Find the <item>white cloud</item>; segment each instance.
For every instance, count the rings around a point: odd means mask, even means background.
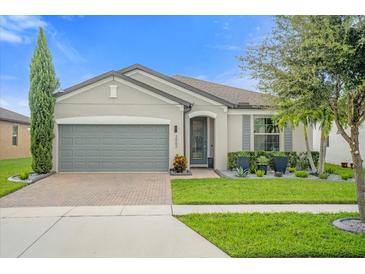
[[[42,17],[36,16],[0,16],[0,26],[1,24],[0,33],[0,40],[5,42],[14,43],[27,43],[31,41],[30,36],[32,36],[34,31],[40,27],[46,27],[47,23],[40,18]]]
[[[0,28],[0,41],[8,42],[13,43],[21,43],[22,41],[22,37],[14,33],[8,31],[2,28]]]
[[[57,35],[54,35],[53,37],[55,46],[62,52],[69,61],[76,63],[84,61],[83,57],[80,54],[67,40],[67,39],[58,39]]]
[[[25,44],[34,41],[39,27],[47,28],[47,32],[50,36],[50,41],[60,52],[60,53],[70,61],[76,63],[84,61],[84,60],[80,54],[71,44],[66,37],[58,32],[55,27],[43,20],[41,16],[0,16],[0,40],[5,42],[14,43],[23,43]],[[74,20],[72,19],[66,16],[64,20]]]
[[[218,49],[222,50],[233,51],[239,50],[243,49],[239,46],[235,45],[230,45],[227,44],[223,45],[216,45],[212,47]]]
[[[8,16],[8,21],[10,21],[15,28],[15,29],[20,30],[33,29],[37,29],[40,27],[46,27],[47,23],[40,18],[42,17],[36,16]]]

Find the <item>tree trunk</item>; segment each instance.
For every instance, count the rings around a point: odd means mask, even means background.
[[[309,146],[308,134],[307,130],[307,126],[304,126],[304,134],[305,142],[307,153],[307,158],[308,158],[311,170],[314,173],[318,172],[317,171],[316,167],[315,167],[312,155],[311,150]]]
[[[352,125],[351,130],[351,137],[352,143],[350,144],[353,163],[354,164],[355,178],[357,189],[357,200],[360,216],[362,223],[365,223],[365,186],[363,170],[363,160],[362,160],[359,148],[359,132],[357,127]]]
[[[327,142],[327,138],[324,134],[322,130],[321,132],[320,143],[320,147],[319,164],[319,174],[323,174],[325,170],[325,162],[326,156]]]

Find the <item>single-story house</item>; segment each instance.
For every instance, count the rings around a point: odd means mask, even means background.
[[[282,132],[272,125],[273,110],[267,107],[270,103],[270,97],[264,94],[183,76],[168,76],[141,65],[136,64],[117,71],[110,71],[55,93],[56,99],[55,112],[54,167],[56,171],[65,172],[116,171],[166,171],[171,167],[176,153],[187,156],[189,167],[208,167],[214,164],[214,168],[223,170],[227,168],[227,152],[251,150],[305,151],[305,146],[302,127],[293,129],[286,127]]]
[[[9,110],[0,107],[0,160],[7,159],[29,157],[31,156],[30,149],[30,130],[29,132],[30,122],[29,117],[25,116]]]
[[[337,164],[341,164],[341,162],[345,162],[352,163],[352,158],[349,145],[338,131],[337,126],[333,123],[330,133],[327,139],[327,145],[326,162]],[[365,158],[365,124],[362,124],[359,131],[360,151],[362,157]],[[320,137],[321,133],[319,128],[313,128],[313,149],[319,151],[320,147]],[[349,131],[349,129],[346,130]]]

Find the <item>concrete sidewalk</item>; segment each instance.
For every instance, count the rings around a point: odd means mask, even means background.
[[[151,209],[149,217],[138,209],[129,207],[124,215],[120,215],[121,208],[115,207],[106,208],[29,208],[5,210],[1,208],[2,214],[0,221],[0,257],[65,258],[93,257],[154,258],[184,258],[199,257],[216,258],[229,256],[201,236],[169,214],[166,214],[165,207]]]
[[[317,213],[322,212],[357,212],[357,205],[150,205],[148,206],[90,206],[68,207],[36,207],[14,208],[0,208],[0,257],[155,257],[229,257],[225,253],[172,216],[194,213],[255,212],[288,212],[288,211]]]
[[[259,212],[304,212],[317,213],[326,212],[330,213],[347,212],[356,212],[358,209],[356,204],[276,204],[270,205],[259,204],[255,205],[168,205],[114,206],[88,206],[66,207],[24,207],[0,208],[0,218],[16,218],[39,217],[71,217],[94,216],[161,216],[182,215],[194,213],[236,213]]]

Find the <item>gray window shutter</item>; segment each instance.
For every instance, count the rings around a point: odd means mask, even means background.
[[[243,139],[242,150],[246,151],[250,151],[251,149],[251,119],[250,115],[243,115],[242,117],[243,127],[242,125],[243,133]]]
[[[293,151],[293,140],[292,128],[287,124],[285,124],[284,131],[284,151],[291,152]]]

